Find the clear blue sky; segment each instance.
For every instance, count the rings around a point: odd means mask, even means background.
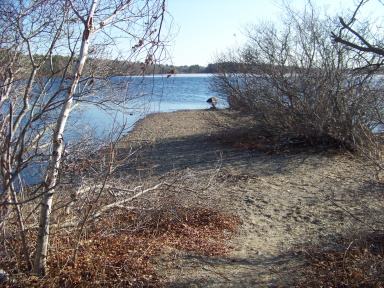
[[[192,65],[197,64],[204,66],[213,62],[213,58],[216,53],[224,52],[228,48],[243,43],[245,39],[241,32],[243,26],[249,23],[255,23],[260,20],[276,20],[282,12],[279,6],[280,0],[168,0],[168,5],[167,10],[173,17],[174,25],[174,29],[177,34],[174,39],[169,50],[174,65]],[[312,2],[317,6],[327,6],[331,12],[353,8],[357,0],[313,0]],[[292,2],[298,7],[303,6],[308,0],[293,0]],[[379,8],[384,12],[381,4]],[[377,2],[377,0],[372,0],[371,2]]]

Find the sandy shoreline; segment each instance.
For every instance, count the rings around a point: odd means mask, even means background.
[[[229,117],[232,113],[226,110],[186,110],[163,113],[153,113],[144,118],[139,120],[128,135],[122,139],[122,141],[130,139],[143,140],[151,140],[155,139],[160,140],[183,137],[201,135],[209,136],[213,133],[217,133],[221,130],[229,127],[232,128],[231,123],[225,123],[230,121],[233,122]]]
[[[297,252],[289,252],[301,245],[314,242],[326,246],[347,230],[361,229],[361,223],[349,215],[346,211],[352,212],[362,221],[375,226],[378,218],[383,220],[381,186],[373,179],[369,164],[346,155],[335,154],[327,151],[312,153],[304,151],[267,155],[254,150],[242,150],[234,148],[223,140],[228,133],[241,135],[244,122],[234,120],[222,111],[200,110],[153,114],[139,121],[128,135],[119,141],[118,147],[123,148],[133,141],[143,141],[152,143],[150,148],[140,154],[141,176],[147,179],[151,177],[156,181],[165,175],[177,175],[179,181],[190,188],[178,191],[177,197],[198,203],[216,203],[241,219],[242,225],[237,236],[230,241],[230,245],[234,248],[230,254],[222,258],[193,257],[187,253],[178,252],[176,257],[164,256],[157,270],[169,280],[169,287],[267,287],[271,285],[278,287],[288,287],[298,282],[301,278],[300,269],[304,262]],[[209,185],[205,190],[196,188],[209,181]],[[203,192],[192,194],[191,190]]]

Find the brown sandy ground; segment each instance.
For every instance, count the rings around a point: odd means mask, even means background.
[[[239,139],[249,119],[230,117],[230,111],[195,110],[153,114],[138,122],[134,129],[118,143],[122,154],[130,143],[150,143],[149,148],[140,154],[136,166],[128,165],[120,170],[120,178],[126,181],[150,181],[158,182],[168,177],[189,188],[178,191],[176,196],[182,201],[199,205],[215,207],[240,218],[242,223],[237,234],[229,240],[228,245],[234,249],[222,257],[208,257],[171,248],[156,259],[156,270],[166,279],[167,287],[293,287],[303,279],[303,268],[306,264],[305,255],[307,246],[317,245],[324,247],[335,244],[337,238],[346,233],[376,229],[380,229],[384,219],[382,185],[374,176],[374,167],[367,161],[326,149],[320,150],[298,149],[271,154],[262,153],[256,150],[243,150],[234,148],[226,139]],[[346,249],[341,244],[337,249]]]

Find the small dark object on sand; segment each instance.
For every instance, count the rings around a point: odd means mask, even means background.
[[[214,97],[209,98],[206,102],[210,103],[212,104],[212,108],[215,109],[216,109],[216,103],[218,103],[218,99]]]

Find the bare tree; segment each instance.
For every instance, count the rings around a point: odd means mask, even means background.
[[[23,236],[24,219],[20,209],[24,203],[41,198],[39,226],[34,265],[34,273],[43,276],[46,272],[47,251],[48,245],[51,209],[60,174],[68,118],[75,107],[84,102],[91,102],[99,105],[124,103],[134,97],[127,93],[99,93],[106,90],[105,85],[115,85],[120,86],[120,82],[106,78],[105,67],[98,67],[103,58],[112,57],[132,63],[141,59],[141,73],[149,66],[158,63],[164,55],[164,43],[162,38],[166,9],[164,0],[134,1],[95,0],[79,1],[75,0],[55,1],[51,0],[29,1],[12,1],[4,0],[0,8],[0,38],[1,84],[0,89],[1,185],[1,223],[4,227],[10,207],[14,207],[19,214],[19,226]],[[25,181],[24,176],[39,165],[45,175],[44,179],[36,179],[36,184],[27,197],[21,198],[20,189]],[[27,243],[24,243],[27,260],[28,254]],[[107,94],[107,99],[100,97],[100,94]],[[61,61],[59,66],[57,58]]]

